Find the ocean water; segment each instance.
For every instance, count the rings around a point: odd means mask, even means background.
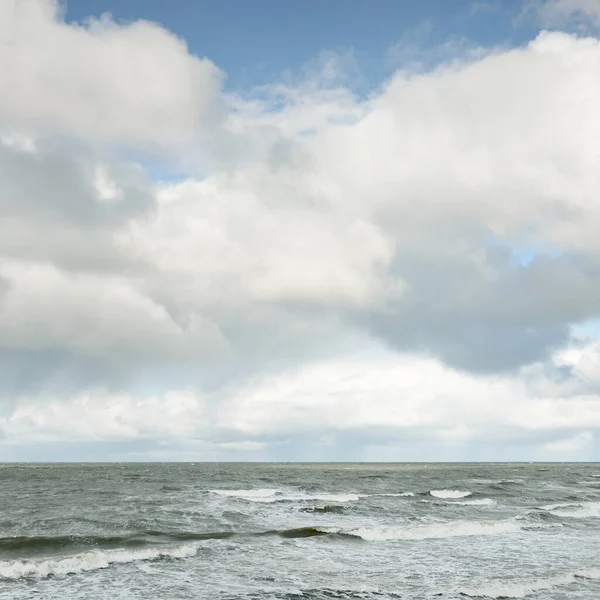
[[[414,599],[523,598],[551,600],[600,599],[600,465],[571,464],[158,464],[76,464],[0,465],[0,599],[32,599],[253,599]]]

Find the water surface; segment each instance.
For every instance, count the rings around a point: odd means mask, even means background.
[[[592,464],[249,464],[155,464],[30,464],[0,465],[0,599],[193,599],[249,600],[254,599],[401,599],[529,598],[533,600],[600,599],[600,465]]]

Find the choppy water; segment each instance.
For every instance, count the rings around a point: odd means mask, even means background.
[[[404,465],[166,464],[74,465],[0,465],[0,599],[206,599],[405,599],[526,598],[547,600],[600,599],[600,465]]]

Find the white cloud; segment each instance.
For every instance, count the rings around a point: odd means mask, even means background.
[[[33,403],[21,402],[10,416],[0,420],[0,427],[3,431],[7,442],[11,444],[29,444],[47,441],[80,442],[133,440],[144,437],[159,438],[188,438],[198,434],[203,429],[204,406],[203,399],[191,390],[171,391],[161,397],[152,396],[138,397],[122,394],[112,395],[90,392],[76,397],[67,402],[63,400],[50,400],[40,405]]]
[[[529,2],[527,9],[530,11],[534,11],[544,26],[563,26],[573,22],[574,19],[578,25],[593,24],[596,28],[600,26],[600,0],[546,0],[542,1]]]
[[[132,142],[179,142],[195,138],[206,129],[216,114],[222,76],[208,59],[200,59],[189,54],[183,41],[158,25],[143,21],[117,25],[107,16],[81,24],[64,22],[57,0],[4,0],[0,5],[0,71],[2,75],[2,92],[0,96],[0,125],[6,128],[17,126],[80,135],[96,139]]]
[[[24,398],[10,416],[0,420],[5,439],[10,445],[46,441],[83,441],[200,439],[216,448],[245,452],[266,451],[266,458],[276,458],[267,451],[291,446],[304,448],[307,455],[316,451],[327,457],[328,448],[348,440],[359,440],[363,459],[374,451],[393,460],[407,459],[406,449],[394,448],[400,440],[426,443],[455,452],[461,449],[465,458],[479,446],[493,446],[496,460],[508,456],[503,448],[521,447],[536,457],[591,459],[600,425],[600,395],[587,396],[563,390],[552,373],[562,360],[558,355],[546,366],[550,371],[489,378],[457,372],[432,359],[388,354],[377,359],[360,356],[341,358],[303,366],[219,392],[220,403],[193,390],[172,391],[162,396],[90,393],[65,400],[40,401]],[[585,349],[598,355],[598,348],[591,344]],[[574,380],[586,383],[576,374]],[[552,392],[543,396],[539,390]]]
[[[455,441],[481,440],[495,436],[501,439],[507,435],[527,438],[531,433],[596,429],[600,428],[600,397],[565,389],[549,375],[523,372],[513,376],[475,376],[455,371],[432,359],[396,355],[375,361],[366,360],[362,357],[338,360],[305,366],[293,371],[269,377],[248,388],[237,391],[230,400],[222,405],[219,414],[220,426],[255,435],[284,436],[297,433],[321,435],[332,432],[380,430],[383,435],[393,436],[404,430],[420,430],[430,436]],[[589,346],[588,351],[597,353],[597,348]],[[551,364],[560,363],[557,356]]]

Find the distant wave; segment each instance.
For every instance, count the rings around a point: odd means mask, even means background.
[[[359,500],[359,495],[355,494],[306,493],[300,492],[285,492],[280,490],[268,488],[269,489],[233,490],[210,490],[211,493],[224,497],[228,497],[252,502],[267,503],[305,501],[341,502],[341,503]]]
[[[449,490],[431,490],[429,493],[431,496],[442,499],[458,499],[467,497],[473,494],[469,491]]]

